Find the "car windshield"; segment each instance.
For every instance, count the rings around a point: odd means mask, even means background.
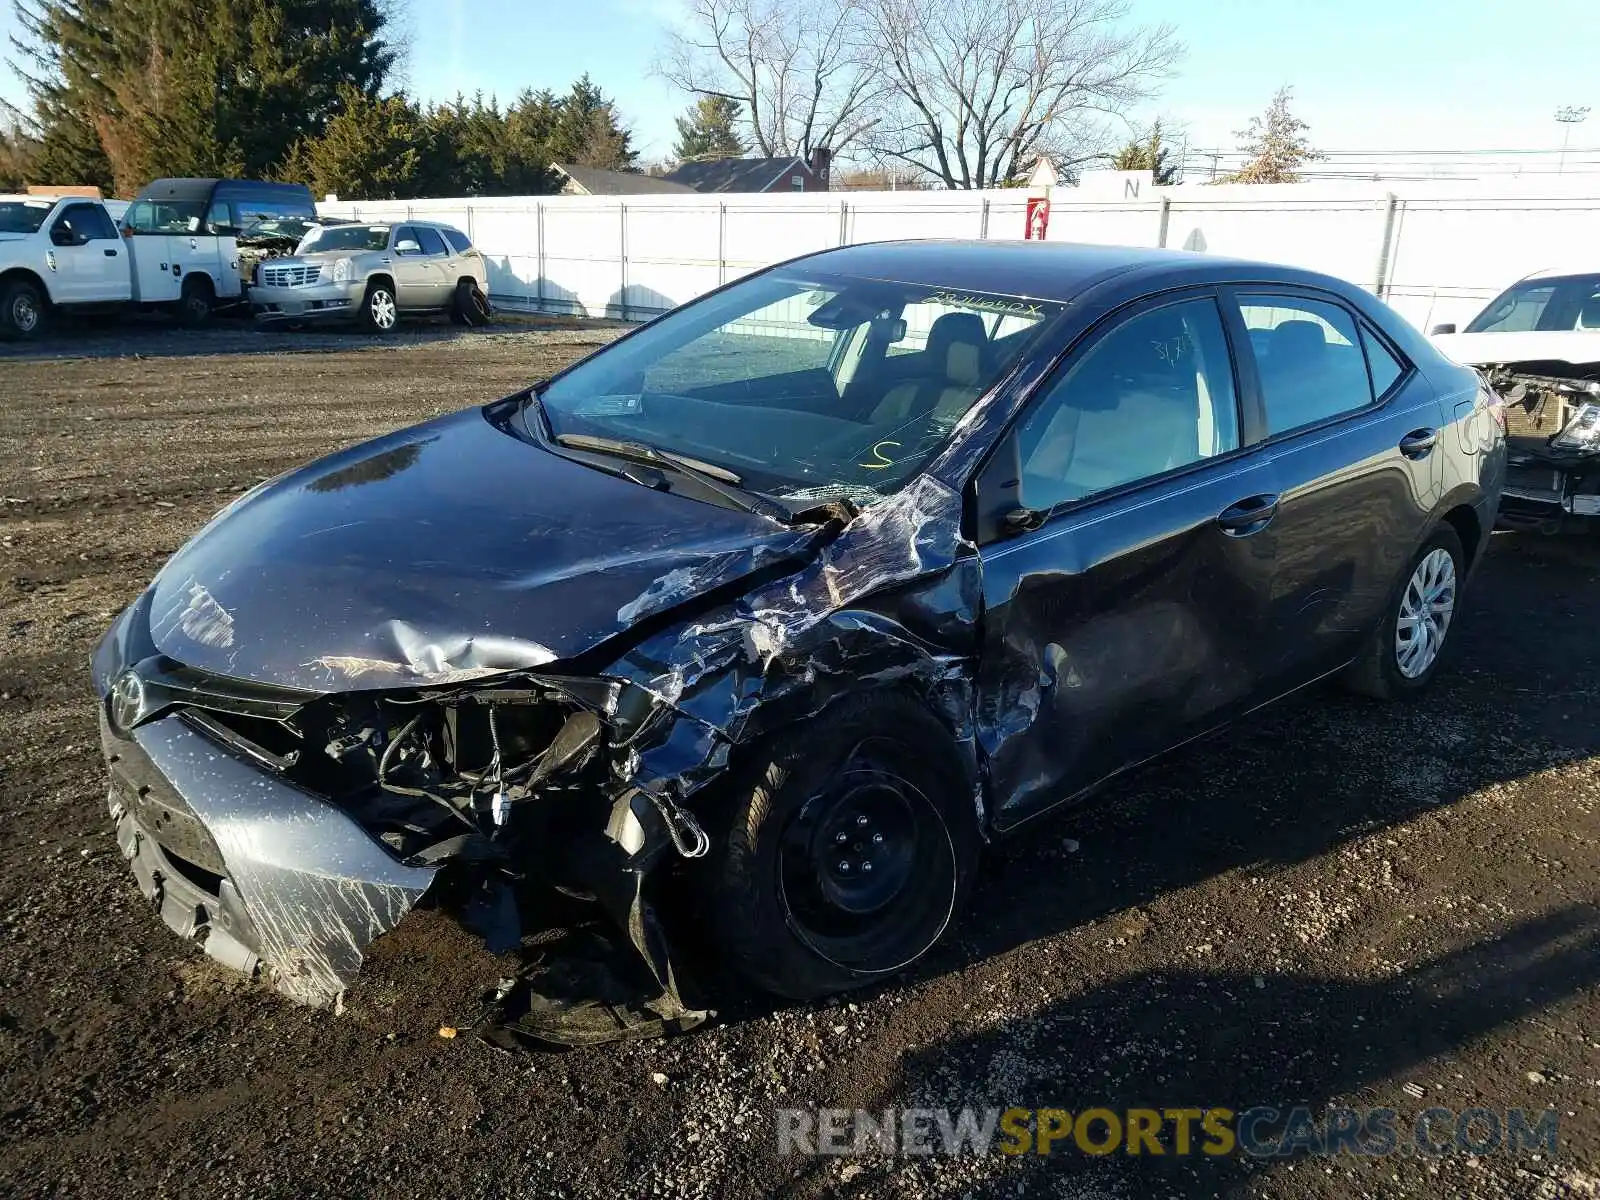
[[[349,250],[356,251],[381,251],[387,247],[390,230],[390,225],[339,225],[314,228],[308,232],[298,248],[297,253]]]
[[[618,439],[675,453],[733,472],[751,488],[795,502],[842,498],[866,505],[900,488],[940,449],[959,420],[1008,368],[1061,305],[1033,299],[870,279],[784,271],[763,274],[676,311],[555,379],[538,396],[552,433]]]
[[[30,234],[38,231],[55,204],[54,200],[21,200],[17,201],[0,201],[0,233]]]
[[[240,231],[238,236],[247,238],[300,239],[315,226],[315,222],[308,218],[288,216],[262,216],[249,221]]]
[[[1465,332],[1600,331],[1600,273],[1526,280],[1512,287],[1495,300],[1467,326]]]

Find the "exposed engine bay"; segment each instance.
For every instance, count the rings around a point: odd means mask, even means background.
[[[1568,517],[1600,517],[1600,361],[1580,363],[1560,361],[1530,361],[1482,366],[1478,368],[1504,402],[1509,458],[1501,525],[1557,532]]]

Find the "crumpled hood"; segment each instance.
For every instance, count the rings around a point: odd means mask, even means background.
[[[162,653],[191,667],[239,679],[325,692],[442,684],[568,658],[594,647],[640,620],[784,558],[803,554],[811,532],[646,487],[564,459],[492,425],[486,410],[469,409],[342,451],[264,484],[223,511],[170,560],[156,579],[149,612],[151,638]]]
[[[1469,366],[1486,366],[1519,362],[1564,362],[1576,365],[1600,362],[1600,331],[1529,331],[1531,332],[1439,334],[1430,339],[1438,349],[1456,362]]]

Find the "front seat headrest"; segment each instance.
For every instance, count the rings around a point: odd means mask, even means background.
[[[935,320],[928,333],[927,349],[932,361],[943,369],[946,379],[960,386],[975,386],[981,381],[983,352],[989,342],[982,319],[973,313],[945,313]]]

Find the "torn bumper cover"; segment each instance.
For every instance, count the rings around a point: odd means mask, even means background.
[[[401,865],[349,816],[325,801],[224,752],[180,716],[167,716],[120,736],[101,711],[102,746],[111,770],[110,806],[118,843],[143,892],[173,931],[199,942],[210,957],[247,974],[263,973],[278,990],[301,1003],[329,1004],[356,979],[366,946],[404,917],[434,882],[436,867]]]

